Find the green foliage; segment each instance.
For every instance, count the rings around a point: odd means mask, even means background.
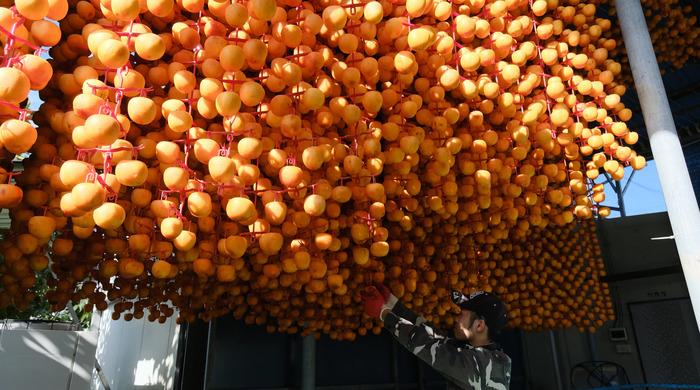
[[[46,293],[49,291],[48,278],[52,278],[49,269],[36,273],[36,282],[34,286],[30,291],[34,294],[34,298],[28,308],[24,310],[20,310],[11,305],[5,309],[0,309],[0,319],[37,320],[60,322],[73,322],[71,314],[66,308],[57,312],[52,311],[51,306],[46,297]],[[73,308],[78,316],[82,329],[90,327],[91,317],[91,311],[86,311],[85,306],[88,300],[83,300],[77,304],[73,304]],[[8,231],[4,230],[0,232],[0,242],[7,237]],[[48,245],[52,247],[54,235]],[[4,262],[4,258],[0,254],[0,262]],[[0,283],[0,291],[3,287],[1,281]]]
[[[49,288],[47,283],[48,271],[44,271],[36,275],[36,285],[30,290],[35,294],[35,298],[26,310],[19,310],[15,307],[11,306],[6,309],[0,309],[0,319],[39,320],[61,322],[72,322],[72,318],[70,312],[66,309],[56,312],[52,311],[49,303],[45,296]],[[73,304],[73,308],[77,314],[82,328],[84,329],[90,326],[92,312],[84,310],[87,300],[83,300],[77,304]]]

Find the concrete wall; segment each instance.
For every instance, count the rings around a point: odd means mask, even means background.
[[[680,265],[680,261],[673,239],[652,240],[652,238],[673,236],[673,234],[668,216],[665,212],[605,220],[598,222],[599,237],[605,257],[608,274],[613,275]]]
[[[572,367],[581,362],[591,360],[611,361],[622,365],[632,383],[645,383],[645,377],[630,311],[630,304],[689,297],[683,274],[673,270],[680,264],[673,240],[650,240],[654,237],[665,237],[673,235],[666,212],[603,221],[599,225],[599,235],[607,265],[608,274],[611,279],[610,285],[616,307],[617,320],[606,324],[593,335],[582,334],[573,329],[554,331],[557,361],[561,377],[562,387],[558,387],[552,346],[548,333],[534,333],[524,334],[525,359],[528,363],[527,370],[531,389],[546,390],[571,389],[569,375]],[[610,327],[625,327],[629,340],[622,342],[610,342],[609,331]],[[690,338],[700,339],[692,318],[686,321]],[[646,376],[650,376],[653,367],[646,367]],[[690,344],[686,347],[694,350],[699,347]]]
[[[614,287],[620,307],[617,324],[608,323],[595,334],[594,338],[599,360],[613,361],[624,367],[632,383],[644,383],[645,379],[639,355],[639,350],[630,313],[629,303],[688,297],[688,293],[682,275],[675,274],[614,283]],[[613,342],[609,340],[609,329],[613,326],[626,328],[629,339],[627,342]],[[630,352],[620,353],[616,351],[617,346],[630,346]],[[653,366],[646,369],[652,370]],[[697,328],[695,332],[697,337]]]
[[[612,287],[618,307],[618,323],[608,322],[593,335],[579,333],[576,329],[556,330],[554,334],[557,358],[562,380],[562,389],[570,389],[570,371],[576,364],[591,360],[610,361],[621,365],[625,370],[631,383],[647,383],[640,358],[640,354],[630,314],[629,305],[636,302],[653,301],[687,297],[688,295],[682,275],[675,274],[613,283]],[[544,390],[558,390],[552,347],[548,332],[541,333],[524,333],[525,355],[528,365],[527,375],[531,389]],[[609,331],[610,327],[625,327],[629,340],[616,342],[610,341]],[[650,372],[654,367],[647,367],[647,376],[652,376]],[[691,349],[698,349],[693,345],[687,345]],[[688,321],[688,325],[693,325],[693,321]],[[617,348],[622,348],[623,352],[619,352]],[[696,335],[698,328],[694,328]],[[592,344],[588,342],[590,336]]]
[[[165,324],[149,322],[145,319],[128,321],[111,319],[111,307],[93,321],[99,325],[99,336],[97,344],[96,358],[102,368],[105,377],[111,389],[115,390],[119,389],[160,390],[172,389],[174,384],[175,363],[178,341],[179,327],[172,316]],[[96,372],[92,373],[92,389],[104,389]]]
[[[179,368],[185,377],[181,389],[236,390],[259,389],[299,389],[302,383],[304,360],[303,341],[300,335],[268,334],[263,327],[247,325],[231,316],[225,316],[216,319],[211,325],[209,337],[199,337],[188,327],[184,355],[184,366]],[[419,361],[414,355],[394,341],[390,334],[385,331],[378,335],[366,335],[352,342],[332,340],[324,334],[316,341],[313,354],[316,388],[326,390],[371,389],[418,388],[429,390],[444,390],[446,385],[445,379],[428,365]],[[510,390],[525,390],[525,376],[522,358],[521,332],[510,331],[502,333],[497,340],[512,358],[511,382]],[[198,375],[203,378],[206,371],[206,379],[199,383],[188,375]],[[206,370],[197,366],[201,360],[207,360]],[[208,356],[201,345],[208,342]],[[201,351],[201,357],[197,359],[197,350]]]
[[[0,323],[0,374],[2,390],[60,389],[75,390],[104,389],[95,368],[96,358],[101,366],[110,389],[166,390],[174,388],[175,362],[178,343],[179,327],[172,318],[164,324],[149,322],[145,320],[123,321],[112,321],[110,308],[101,315],[98,311],[93,314],[93,324],[89,330],[73,331],[70,325],[63,323],[54,325],[41,323],[11,322]]]
[[[85,331],[22,329],[4,329],[0,326],[0,378],[2,378],[2,390],[52,389],[83,390],[90,390],[90,382],[97,341],[97,332]]]
[[[527,389],[536,389],[549,390],[558,389],[561,379],[557,378],[555,367],[558,363],[553,352],[550,336],[548,332],[534,332],[530,333],[523,333],[523,351],[524,359],[526,363],[525,367],[527,382]]]

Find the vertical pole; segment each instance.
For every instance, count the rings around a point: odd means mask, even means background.
[[[598,361],[598,356],[596,347],[595,342],[594,334],[593,334],[589,332],[587,334],[587,340],[589,349],[590,359],[592,361]]]
[[[624,191],[622,190],[621,183],[616,181],[612,180],[611,176],[608,173],[604,172],[604,175],[608,183],[614,191],[617,197],[618,201],[618,206],[616,210],[619,212],[621,217],[626,217],[624,202]],[[634,174],[634,170],[629,178],[627,185]]]
[[[626,214],[624,200],[624,195],[622,191],[621,184],[620,182],[615,182],[614,190],[615,190],[618,200],[619,212],[621,217],[626,217]]]
[[[518,331],[519,337],[521,344],[521,355],[524,368],[524,390],[531,390],[532,386],[531,385],[532,372],[531,371],[529,351],[526,338],[525,332],[519,329]]]
[[[313,335],[308,335],[303,337],[302,342],[302,367],[301,390],[315,390],[315,357],[316,341]]]
[[[392,337],[391,342],[391,349],[392,371],[392,377],[393,387],[395,390],[399,390],[400,382],[399,378],[398,355],[398,346],[396,341]]]
[[[616,8],[638,95],[657,168],[684,275],[695,315],[696,321],[700,321],[700,239],[700,211],[689,175],[658,66],[640,0],[616,0]]]
[[[92,331],[97,331],[98,333],[98,337],[102,329],[101,328],[102,314],[104,314],[95,308],[93,308],[92,314],[91,316],[89,330]]]
[[[555,378],[556,382],[557,390],[563,390],[561,372],[559,364],[559,359],[557,350],[557,346],[554,333],[552,330],[549,330],[550,345],[552,353],[552,357],[553,361]]]
[[[416,359],[417,368],[418,372],[418,390],[425,390],[425,369],[423,364],[420,360]]]
[[[69,302],[66,306],[66,308],[69,313],[71,317],[72,323],[76,328],[75,330],[78,331],[82,330],[82,326],[78,315],[73,306],[72,302]]]
[[[212,349],[214,322],[214,320],[210,319],[208,324],[207,331],[207,336],[206,355],[206,360],[204,368],[203,390],[208,390],[209,376],[211,375],[210,368],[211,363],[213,358]]]
[[[187,356],[188,337],[190,328],[190,324],[187,322],[183,322],[183,326],[181,326],[180,331],[178,343],[178,349],[177,356],[175,364],[175,382],[173,390],[184,390],[183,382],[184,384],[184,367],[186,362]]]

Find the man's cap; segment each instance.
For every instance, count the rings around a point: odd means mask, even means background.
[[[499,332],[507,325],[507,312],[505,304],[495,295],[482,291],[476,291],[467,296],[459,291],[453,290],[451,296],[453,302],[461,308],[472,311],[484,318],[489,330],[494,334]]]

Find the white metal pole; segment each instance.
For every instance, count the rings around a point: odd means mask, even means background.
[[[700,322],[700,212],[681,147],[649,34],[642,7],[639,0],[616,0],[616,8],[631,68],[658,172],[684,275],[688,289],[696,320]]]

